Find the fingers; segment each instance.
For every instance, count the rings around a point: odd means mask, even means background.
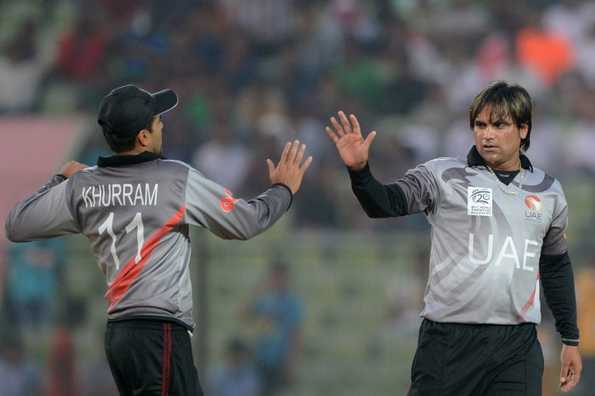
[[[301,163],[305,153],[306,146],[305,144],[301,144],[301,146],[300,146],[295,159],[295,163],[299,165]]]
[[[270,161],[270,159],[267,158],[266,161],[269,173],[269,177],[271,178],[275,169],[275,166],[271,159]]]
[[[560,385],[562,390],[569,390],[569,386],[571,381],[570,374],[570,365],[567,363],[563,363],[561,367],[560,376]]]
[[[291,146],[291,142],[287,142],[285,145],[283,150],[281,156],[279,163],[284,163],[288,160],[287,159]]]
[[[290,148],[288,153],[286,159],[285,163],[290,164],[291,164],[296,162],[296,158],[298,154],[300,146],[300,144],[299,140],[295,140],[291,143],[290,144]]]
[[[345,133],[351,133],[352,131],[351,123],[350,123],[345,114],[343,111],[339,111],[338,114],[341,121],[342,126]]]
[[[339,137],[341,137],[346,134],[342,127],[334,116],[330,118],[331,123],[335,129],[336,132]]]
[[[326,134],[328,135],[332,142],[336,144],[338,142],[339,138],[339,137],[330,127],[326,126],[325,129]]]
[[[313,160],[313,156],[309,156],[300,167],[300,170],[302,173],[303,174],[307,171],[311,164]]]
[[[376,131],[371,131],[373,132],[369,133],[364,142],[364,143],[366,146],[366,148],[369,148],[376,136]]]
[[[359,122],[357,118],[354,114],[351,114],[349,117],[350,121],[351,119],[351,125],[352,123],[354,133],[355,133],[361,136],[361,128]]]
[[[330,139],[336,144],[340,138],[346,134],[354,133],[361,137],[361,128],[359,122],[357,118],[354,114],[350,114],[348,118],[343,111],[338,111],[338,120],[334,116],[329,119],[331,123],[333,128],[325,127],[325,130]]]
[[[561,389],[563,392],[567,392],[572,390],[578,383],[578,381],[576,377],[571,373],[566,379],[565,383],[561,383]]]
[[[580,373],[581,369],[573,364],[571,364],[567,371],[567,374],[564,379],[566,381],[562,381],[561,377],[561,390],[565,392],[569,391],[576,387],[580,380]]]

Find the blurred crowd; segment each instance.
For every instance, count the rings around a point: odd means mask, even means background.
[[[357,114],[365,131],[378,130],[380,134],[372,152],[373,170],[384,181],[395,179],[411,166],[437,156],[465,156],[471,141],[467,118],[468,105],[475,94],[492,80],[505,79],[523,84],[535,98],[535,122],[530,157],[539,166],[558,176],[578,171],[589,176],[595,172],[593,123],[595,88],[595,3],[575,0],[561,1],[380,0],[376,1],[336,0],[327,1],[311,0],[179,0],[168,2],[153,0],[31,0],[27,2],[3,2],[2,14],[8,18],[10,8],[21,9],[29,2],[37,12],[20,11],[20,22],[6,25],[0,61],[0,113],[55,112],[83,111],[95,114],[100,98],[117,85],[134,82],[148,89],[174,88],[181,97],[181,107],[165,117],[166,156],[188,162],[230,189],[245,196],[258,192],[266,185],[266,157],[276,157],[285,141],[296,137],[306,142],[315,160],[297,207],[297,226],[329,227],[359,225],[361,218],[354,216],[352,202],[344,198],[345,173],[322,129],[331,115],[340,109]],[[89,143],[88,161],[95,161],[97,147],[105,147],[97,127],[89,125],[97,132]]]
[[[365,133],[375,129],[380,134],[372,148],[371,166],[377,178],[389,183],[420,162],[439,156],[465,156],[472,142],[467,113],[472,97],[490,82],[501,78],[526,86],[535,102],[531,147],[528,153],[535,165],[562,179],[563,185],[595,181],[595,3],[584,0],[473,1],[469,0],[126,0],[17,0],[0,2],[0,115],[85,113],[94,117],[100,99],[114,87],[133,82],[149,90],[173,88],[181,98],[180,107],[164,116],[165,156],[186,161],[239,196],[250,197],[267,187],[266,158],[276,159],[285,141],[296,138],[306,143],[315,160],[294,207],[293,226],[323,229],[353,228],[383,230],[424,228],[422,217],[397,222],[367,220],[351,197],[347,175],[323,130],[328,118],[340,109],[357,115]],[[6,288],[3,309],[21,312],[18,322],[26,326],[44,322],[49,311],[48,303],[59,291],[60,245],[51,243],[21,254],[16,250],[6,279],[31,279],[28,288]],[[97,124],[88,124],[91,131],[79,159],[94,165],[97,156],[108,153]],[[7,367],[29,373],[33,369],[3,363],[18,360],[20,341],[0,347],[0,379],[17,378]],[[229,361],[242,360],[248,349],[235,338],[228,343]],[[595,275],[586,270],[578,275],[584,293],[594,293]],[[593,248],[588,239],[594,223],[587,219],[589,227],[576,245],[589,252]],[[24,375],[33,381],[22,386],[34,387],[39,381],[38,375]],[[595,365],[595,340],[587,357]],[[592,257],[582,252],[583,262],[593,265]]]

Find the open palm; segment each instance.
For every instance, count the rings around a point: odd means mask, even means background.
[[[352,169],[357,170],[364,168],[368,162],[369,148],[376,135],[375,131],[372,132],[364,139],[361,133],[361,129],[357,118],[352,114],[347,118],[343,111],[338,111],[338,117],[340,122],[334,117],[330,118],[332,128],[328,126],[325,129],[326,133],[334,143],[345,165]]]

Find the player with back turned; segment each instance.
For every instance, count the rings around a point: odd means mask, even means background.
[[[374,218],[403,216],[423,212],[432,228],[429,278],[424,297],[423,319],[412,367],[410,396],[540,395],[544,362],[535,327],[541,321],[540,286],[554,315],[562,344],[560,385],[563,392],[571,390],[579,381],[582,368],[578,349],[579,335],[577,325],[573,273],[565,234],[568,216],[566,198],[558,181],[532,165],[525,152],[529,149],[532,123],[532,105],[530,96],[524,88],[504,82],[495,82],[479,93],[471,104],[469,118],[474,144],[466,159],[438,158],[419,165],[392,184],[382,184],[373,177],[368,160],[369,148],[377,133],[372,132],[363,138],[357,117],[339,112],[338,119],[332,117],[326,131],[348,168],[353,191],[367,215]]]
[[[189,225],[205,228],[223,239],[250,239],[273,225],[289,208],[312,158],[303,160],[305,149],[297,140],[286,144],[278,165],[267,159],[271,187],[254,199],[246,200],[233,197],[232,193],[182,162],[161,158],[163,123],[160,116],[178,104],[177,94],[168,89],[151,94],[131,84],[113,90],[103,99],[98,117],[104,136],[115,155],[99,158],[97,166],[90,167],[71,161],[39,191],[16,205],[11,211],[5,224],[8,240],[20,242],[82,232],[87,237],[107,282],[108,320],[105,341],[106,356],[121,395],[203,395],[193,360],[189,333],[195,328],[192,316],[192,290],[189,268],[191,249]]]

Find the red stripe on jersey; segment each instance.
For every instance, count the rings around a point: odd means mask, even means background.
[[[531,307],[534,305],[537,287],[540,279],[539,273],[537,276],[536,285],[529,297],[529,298],[527,302],[523,307],[521,311],[521,314],[523,318]]]
[[[141,260],[135,264],[135,258],[130,259],[114,279],[105,294],[109,304],[108,313],[128,290],[132,284],[138,277],[146,264],[151,254],[162,238],[176,225],[181,221],[185,213],[185,207],[182,207],[160,228],[152,234],[141,250]]]

